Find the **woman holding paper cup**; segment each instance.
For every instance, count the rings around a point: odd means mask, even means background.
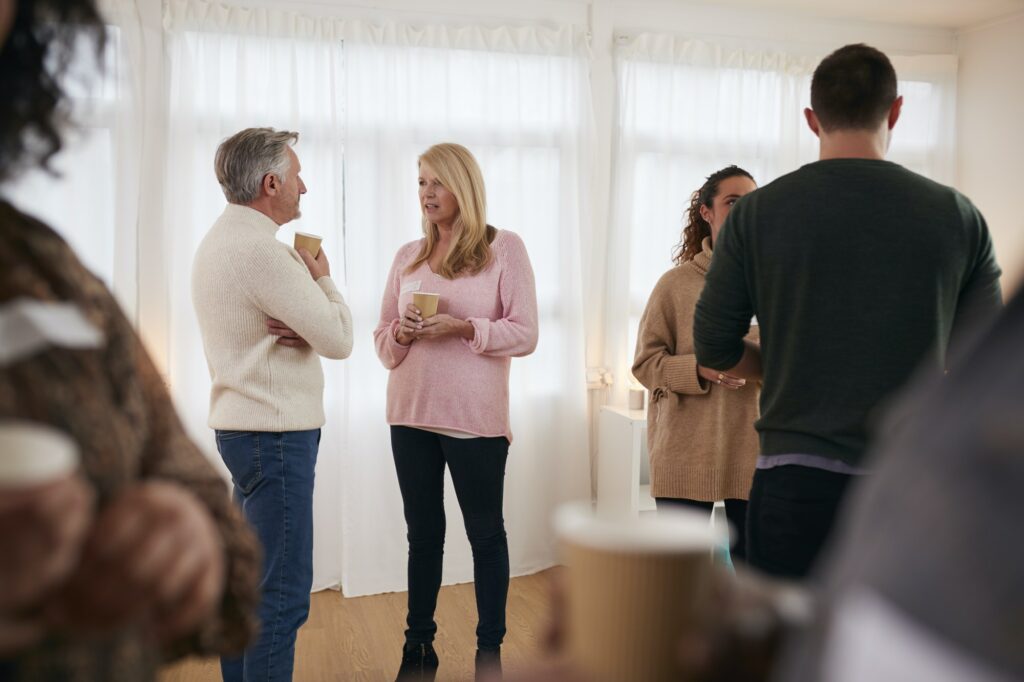
[[[0,199],[0,680],[93,680],[142,682],[155,679],[160,664],[187,653],[238,652],[254,631],[260,557],[255,538],[227,496],[223,480],[184,431],[160,374],[109,289],[83,266],[66,243],[50,228]],[[106,27],[92,0],[0,0],[0,183],[33,167],[50,168],[49,162],[60,150],[66,99],[66,69],[94,46],[101,56]]]
[[[483,176],[471,152],[458,144],[439,144],[428,149],[419,159],[419,193],[424,237],[400,247],[388,276],[375,341],[379,358],[390,371],[387,399],[387,421],[391,425],[392,449],[402,494],[409,541],[409,599],[406,638],[399,678],[413,673],[432,677],[439,663],[432,644],[437,627],[433,617],[440,584],[445,527],[443,492],[445,466],[450,470],[472,548],[479,623],[477,629],[477,669],[500,668],[500,648],[505,632],[505,609],[509,577],[508,547],[502,511],[505,466],[510,440],[508,385],[511,358],[530,354],[538,343],[537,308],[533,271],[522,240],[514,233],[487,225]]]
[[[745,557],[744,531],[747,501],[759,449],[758,440],[753,424],[758,417],[758,388],[745,380],[699,366],[695,359],[692,332],[694,311],[712,260],[714,243],[734,202],[757,187],[748,171],[731,165],[710,175],[702,187],[692,194],[681,241],[673,253],[674,267],[660,278],[653,291],[641,319],[632,373],[650,391],[648,421],[648,448],[650,459],[651,493],[660,509],[674,505],[710,510],[715,500],[725,500],[726,513],[737,534],[732,556],[741,559]],[[756,326],[749,339],[757,340]]]

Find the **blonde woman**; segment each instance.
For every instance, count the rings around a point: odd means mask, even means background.
[[[510,441],[508,385],[511,358],[530,354],[538,343],[537,307],[533,272],[523,242],[515,233],[487,225],[483,177],[474,156],[461,145],[446,143],[431,147],[419,159],[419,197],[424,237],[400,247],[388,277],[374,343],[381,361],[390,371],[387,394],[387,420],[391,427],[392,450],[402,496],[409,539],[407,628],[399,679],[433,679],[439,662],[431,644],[437,629],[434,614],[441,578],[445,522],[443,494],[445,466],[449,468],[472,549],[478,616],[476,670],[500,669],[500,648],[505,632],[505,609],[509,579],[508,547],[502,512],[505,465]],[[438,314],[426,318],[412,302],[414,292],[439,293]]]
[[[758,415],[758,388],[744,380],[698,365],[694,354],[693,321],[696,304],[712,261],[714,244],[735,201],[757,188],[749,172],[732,165],[712,174],[701,187],[692,194],[682,238],[673,255],[675,266],[661,277],[651,295],[640,323],[633,369],[634,376],[650,391],[648,422],[648,442],[651,467],[651,490],[659,509],[668,506],[683,506],[710,511],[715,500],[725,500],[726,515],[738,534],[731,555],[737,559],[745,559],[745,518],[749,493],[759,448],[754,423]]]

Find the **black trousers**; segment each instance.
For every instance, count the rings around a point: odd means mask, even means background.
[[[799,465],[787,465],[766,469],[758,469],[754,476],[748,508],[747,533],[747,560],[750,565],[768,574],[788,578],[802,578],[807,576],[830,535],[846,491],[854,476]]]
[[[746,561],[746,524],[748,505],[747,500],[733,499],[724,500],[726,515],[735,532],[733,545],[730,549],[730,557],[735,561]],[[655,499],[658,509],[680,507],[706,511],[710,514],[715,503],[711,502],[679,498],[664,498],[660,497]]]
[[[392,449],[402,496],[409,543],[408,572],[409,589],[406,640],[410,644],[432,643],[437,629],[434,615],[441,578],[446,522],[443,497],[445,465],[449,468],[473,554],[475,592],[478,612],[477,645],[481,650],[500,647],[506,631],[505,613],[509,581],[509,555],[503,516],[503,487],[509,444],[505,437],[459,439],[411,427],[391,426]]]

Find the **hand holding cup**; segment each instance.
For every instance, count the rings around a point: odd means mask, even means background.
[[[71,577],[45,609],[47,619],[57,627],[74,632],[93,633],[120,627],[132,622],[145,624],[159,641],[165,642],[192,632],[216,607],[222,597],[226,576],[226,563],[222,542],[210,513],[192,493],[176,483],[153,481],[131,486],[112,500],[98,517],[85,544],[81,560]]]
[[[74,472],[78,465],[78,449],[70,438],[53,428],[27,422],[0,421],[0,535],[3,539],[4,550],[0,555],[0,655],[8,655],[35,643],[44,636],[46,628],[38,609],[39,605],[67,579],[77,562],[93,517],[94,493],[90,485]]]
[[[296,232],[293,243],[296,250],[304,249],[308,251],[314,259],[319,255],[322,241],[322,237],[314,234],[301,232]]]
[[[309,271],[311,276],[315,281],[320,279],[321,277],[330,276],[330,265],[324,250],[320,248],[315,257],[304,247],[297,249],[298,253],[303,260]]]

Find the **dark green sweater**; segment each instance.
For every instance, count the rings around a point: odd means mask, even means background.
[[[868,439],[866,422],[872,410],[903,384],[922,362],[942,371],[951,342],[994,316],[1001,307],[999,276],[988,228],[978,210],[960,193],[884,160],[834,159],[809,164],[744,197],[734,206],[715,246],[715,255],[696,309],[693,335],[699,364],[724,371],[739,362],[752,314],[759,318],[763,371],[760,431],[762,454],[816,454],[858,465]]]

